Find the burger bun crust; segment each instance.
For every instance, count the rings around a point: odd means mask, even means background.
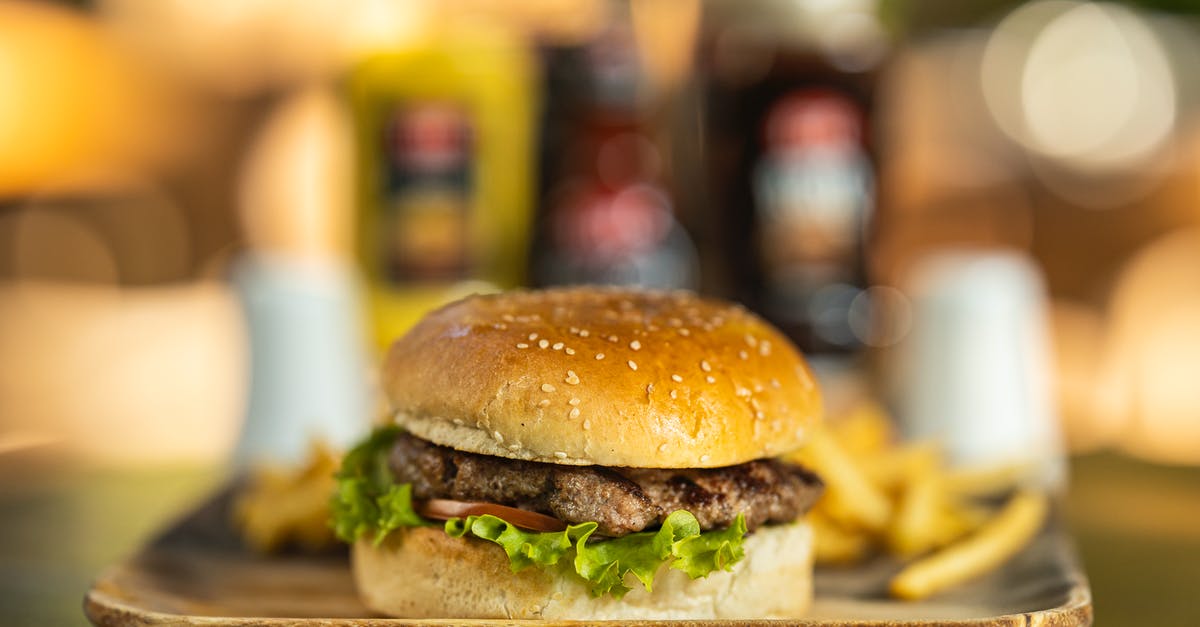
[[[394,410],[395,421],[418,437],[465,452],[560,464],[671,468],[719,467],[786,453],[799,447],[821,415],[821,398],[808,366],[793,345],[773,327],[739,306],[682,293],[593,288],[571,288],[470,297],[433,312],[390,348],[381,378]]]

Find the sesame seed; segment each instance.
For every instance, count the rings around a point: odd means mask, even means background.
[[[700,361],[700,367],[703,371],[707,372],[711,372],[712,369],[710,364],[705,360]]]
[[[646,386],[646,392],[648,396],[653,393],[654,385],[655,384],[651,383]]]
[[[764,389],[761,383],[756,382],[754,385],[754,392],[757,393],[761,393]]]
[[[590,333],[589,331],[585,329],[581,329],[579,332],[579,336],[583,338],[585,338],[589,337]]]
[[[538,402],[538,406],[542,407],[546,407],[550,405],[550,400],[548,399],[543,399]]]
[[[569,414],[569,418],[572,419],[578,418],[580,414],[580,412],[579,408],[575,407],[570,410]]]
[[[700,457],[700,462],[702,463],[706,463],[711,459],[710,455],[706,454],[705,454]]]
[[[748,397],[751,395],[750,390],[744,387],[738,386],[735,391],[736,395],[740,397]]]
[[[529,344],[525,343],[517,343],[516,346],[519,349],[525,349],[529,347]]]
[[[669,395],[671,399],[676,399],[677,397],[677,390],[673,389],[671,389]]]
[[[716,378],[711,375],[707,375],[709,376],[706,376],[706,381],[711,384],[716,382]]]
[[[551,393],[557,389],[551,384],[547,383],[543,383],[541,386],[541,390],[544,392]]]
[[[771,346],[769,341],[764,340],[759,347],[759,351],[760,355],[765,356],[770,355],[770,346]]]
[[[552,349],[555,350],[562,350],[564,347],[564,343],[560,342],[556,342],[558,343],[553,344]]]
[[[492,435],[497,442],[502,443],[504,442],[504,438],[500,431],[494,431]]]
[[[754,347],[757,345],[757,339],[753,336],[749,334],[745,334],[744,338],[746,342],[749,346]]]
[[[780,383],[777,379],[773,378],[770,382],[771,386],[776,389],[780,388]]]
[[[682,336],[686,337],[690,335],[690,333],[689,329],[685,328],[680,328],[679,330],[678,328],[678,333]]]
[[[459,418],[455,418],[451,421],[456,425],[460,426],[464,424],[463,420]]]
[[[604,353],[598,353],[594,356],[596,360],[600,360],[604,359],[605,356]]]
[[[521,448],[520,444],[516,443],[514,443],[508,446],[508,450],[514,451],[518,450]]]
[[[569,332],[574,335],[577,335],[579,331],[578,328],[572,326],[571,328],[570,326]]]
[[[529,341],[533,341],[538,339],[538,334],[536,333],[530,333],[528,337]]]
[[[569,347],[568,347],[564,349],[564,352],[568,355],[575,355],[576,351],[573,349]]]
[[[508,326],[502,323],[495,323],[491,326],[497,330],[506,330]]]
[[[658,448],[658,452],[662,452],[666,451],[667,447],[667,443],[662,443]]]
[[[554,451],[554,456],[559,459],[566,459],[568,455],[564,452],[560,451],[556,451],[555,453]]]
[[[640,350],[641,347],[641,343],[637,340],[633,340],[629,345],[631,349],[635,351]]]
[[[545,339],[541,339],[538,343],[538,346],[543,349],[547,348],[549,345],[549,341]]]
[[[759,410],[755,412],[755,418],[758,420],[763,420],[765,416],[763,411]]]
[[[627,363],[630,368],[635,371],[639,368],[638,367],[636,363],[632,360],[628,360]]]
[[[590,430],[591,426],[590,420],[586,419],[585,419],[582,426],[584,430]]]
[[[609,342],[615,343],[619,341],[618,337],[614,335],[611,335],[607,338]]]
[[[739,350],[739,358],[743,360],[747,360],[748,358],[748,354],[745,350],[741,350],[740,352]]]
[[[573,398],[568,401],[569,405],[573,406],[577,406],[580,404],[580,400],[577,398]]]
[[[683,377],[677,374],[673,374],[672,376],[671,374],[671,379],[676,382],[683,382]]]
[[[580,382],[580,380],[576,373],[572,370],[568,370],[565,382],[571,385],[578,385]]]

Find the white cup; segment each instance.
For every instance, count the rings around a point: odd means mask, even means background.
[[[369,428],[369,383],[359,302],[350,269],[337,264],[259,254],[245,256],[235,265],[233,282],[243,306],[249,333],[251,356],[249,405],[234,456],[237,465],[267,463],[296,465],[305,460],[314,441],[320,441],[339,449],[347,448]]]
[[[1052,393],[1052,364],[1046,308],[1047,299],[1040,271],[1028,257],[1015,251],[949,250],[931,254],[915,266],[904,286],[912,304],[912,329],[896,348],[887,377],[905,435],[913,439],[934,439],[944,446],[952,466],[978,468],[1014,464],[1028,466],[1031,478],[1044,485],[1060,486],[1065,476],[1059,428]]]

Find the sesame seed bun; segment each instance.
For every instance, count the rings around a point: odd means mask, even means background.
[[[821,414],[821,399],[809,368],[792,344],[775,329],[740,306],[683,293],[592,288],[572,288],[469,297],[433,312],[390,348],[381,379],[395,410],[395,421],[418,437],[459,450],[502,457],[562,464],[663,468],[719,467],[784,453],[799,447]]]
[[[452,538],[437,528],[409,528],[395,531],[379,548],[366,539],[357,542],[353,550],[354,579],[367,606],[383,614],[413,618],[462,619],[467,618],[519,618],[609,620],[795,618],[803,615],[812,603],[812,529],[804,520],[792,524],[764,527],[745,539],[745,558],[734,565],[731,572],[716,571],[701,579],[690,579],[685,572],[662,567],[655,577],[652,592],[647,592],[630,574],[625,582],[632,590],[622,599],[591,596],[586,584],[573,573],[571,565],[563,561],[550,571],[532,567],[513,574],[502,547],[477,539]]]

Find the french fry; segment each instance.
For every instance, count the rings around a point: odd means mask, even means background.
[[[874,402],[866,401],[857,404],[847,415],[836,421],[831,422],[830,429],[833,435],[847,452],[860,458],[872,456],[886,451],[894,439],[895,435],[890,419],[880,405]]]
[[[967,534],[975,531],[986,522],[993,515],[986,508],[954,499],[952,495],[946,494],[947,501],[939,517],[938,523],[939,531],[939,545],[948,544]]]
[[[901,490],[895,516],[885,532],[886,545],[892,553],[901,557],[912,557],[929,551],[937,545],[940,537],[939,519],[943,508],[944,496],[937,476],[929,469],[925,472],[913,473],[903,486]]]
[[[948,472],[944,480],[947,491],[960,496],[969,497],[986,496],[1005,493],[1018,486],[1030,471],[1030,463],[1010,463],[977,468],[958,469]]]
[[[869,481],[851,456],[841,448],[836,439],[826,432],[819,430],[813,434],[809,444],[798,455],[798,459],[815,470],[826,483],[826,491],[821,501],[822,508],[830,517],[843,526],[879,531],[885,528],[891,516],[892,506],[885,494]]]
[[[974,534],[931,555],[910,564],[890,581],[890,593],[901,599],[919,600],[983,574],[997,567],[1012,557],[1034,537],[1044,522],[1048,508],[1048,499],[1044,493],[1033,491],[1021,491],[1012,497],[994,518],[982,525]]]
[[[902,487],[902,483],[914,476],[931,474],[937,471],[940,465],[940,448],[932,442],[917,442],[902,445],[861,460],[860,466],[873,484],[885,491],[894,491]]]
[[[872,542],[870,537],[865,532],[845,529],[817,510],[808,515],[814,534],[814,558],[817,563],[826,564],[845,564],[857,562],[864,558],[870,550]]]

